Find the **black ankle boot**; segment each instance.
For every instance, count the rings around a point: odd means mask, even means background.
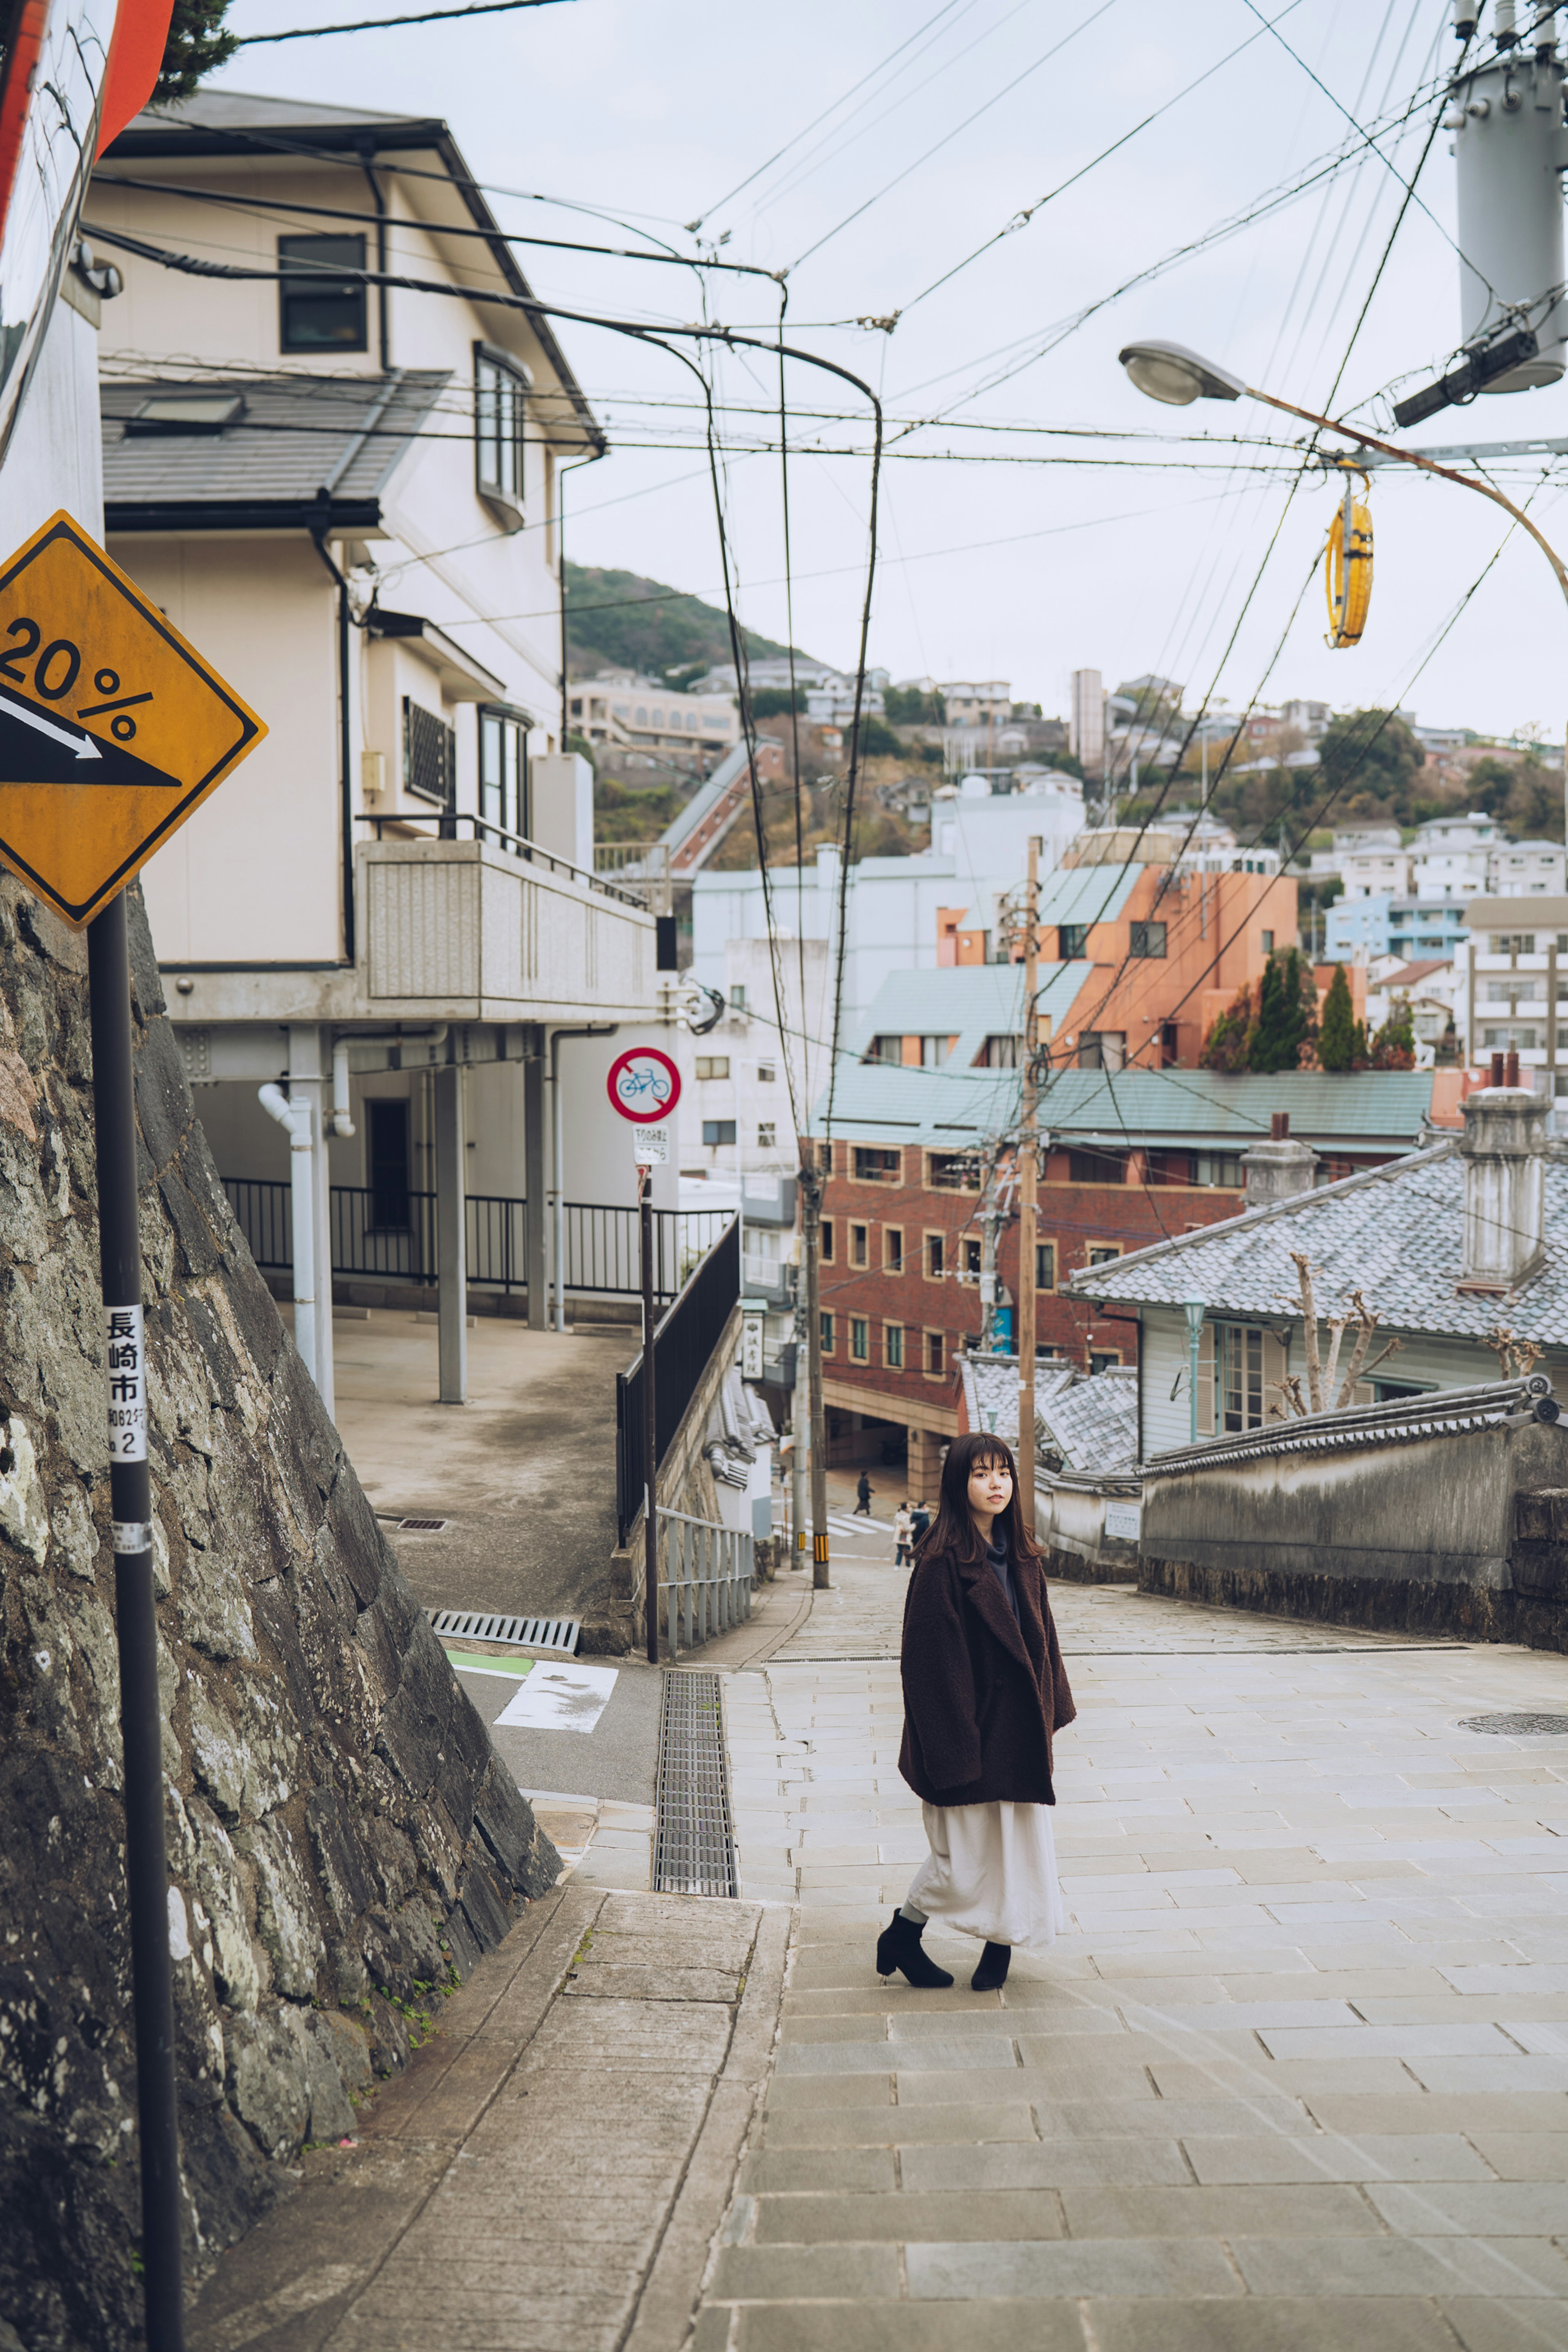
[[[984,1992],[1001,1989],[1007,1979],[1012,1948],[1006,1945],[987,1941],[980,1960],[971,1979],[971,1990]]]
[[[921,1942],[923,1927],[905,1917],[900,1910],[895,1912],[888,1927],[881,1933],[877,1945],[876,1967],[884,1982],[898,1969],[915,1989],[943,1989],[953,1984],[953,1978],[924,1953]]]

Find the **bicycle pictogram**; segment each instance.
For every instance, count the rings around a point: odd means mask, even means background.
[[[680,1076],[673,1060],[658,1047],[645,1046],[631,1048],[616,1058],[606,1078],[610,1101],[620,1115],[636,1123],[659,1120],[674,1108],[680,1096]]]

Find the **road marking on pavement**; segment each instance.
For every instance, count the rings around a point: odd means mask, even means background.
[[[495,1719],[492,1728],[519,1727],[592,1732],[610,1698],[619,1670],[585,1664],[536,1661],[525,1685]]]
[[[539,1662],[532,1659],[507,1659],[492,1654],[478,1655],[448,1650],[445,1653],[455,1669],[464,1673],[500,1675],[509,1679],[519,1678],[527,1675]]]

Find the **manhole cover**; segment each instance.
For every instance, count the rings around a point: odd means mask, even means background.
[[[537,1648],[550,1648],[570,1654],[575,1651],[580,1631],[580,1621],[510,1615],[482,1612],[467,1612],[447,1609],[433,1613],[433,1629],[439,1634],[471,1639],[479,1639]]]
[[[1536,1713],[1502,1713],[1479,1716],[1461,1720],[1458,1727],[1472,1732],[1505,1736],[1568,1736],[1568,1715]]]

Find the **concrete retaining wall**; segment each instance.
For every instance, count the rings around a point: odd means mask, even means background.
[[[1185,1454],[1173,1469],[1146,1465],[1139,1571],[1141,1588],[1176,1596],[1365,1626],[1568,1649],[1568,1433],[1563,1425],[1501,1418],[1420,1433],[1376,1428],[1374,1407],[1361,1432],[1300,1444],[1306,1424],[1294,1425],[1299,1450],[1254,1452],[1248,1456]]]
[[[1138,1507],[1138,1484],[1129,1479],[1098,1479],[1068,1475],[1038,1479],[1036,1493],[1036,1533],[1045,1549],[1047,1574],[1063,1580],[1088,1583],[1135,1582],[1139,1574],[1139,1549],[1136,1536],[1115,1530],[1118,1517],[1125,1521]],[[1107,1531],[1107,1507],[1110,1510],[1112,1531]]]

